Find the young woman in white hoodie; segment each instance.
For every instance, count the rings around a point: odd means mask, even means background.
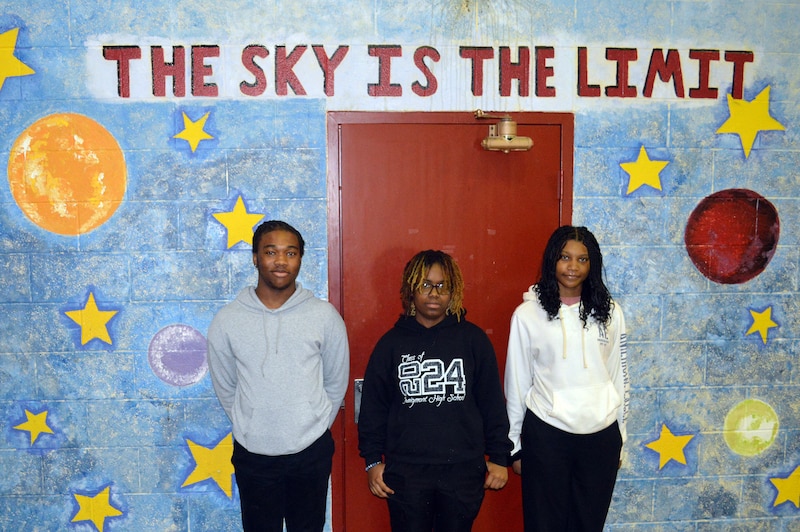
[[[527,291],[512,317],[505,375],[505,389],[510,429],[509,436],[514,445],[511,458],[513,470],[522,477],[524,532],[598,532],[603,529],[621,460],[622,445],[625,441],[629,394],[625,321],[620,306],[614,302],[603,280],[602,255],[595,236],[585,227],[562,226],[552,234],[545,249],[539,281]]]

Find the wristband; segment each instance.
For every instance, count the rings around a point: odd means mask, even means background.
[[[365,471],[368,471],[374,467],[382,463],[383,462],[379,461],[370,464],[366,466]]]

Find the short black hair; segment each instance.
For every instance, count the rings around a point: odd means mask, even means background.
[[[258,253],[258,247],[261,237],[265,234],[277,230],[290,232],[297,237],[299,245],[299,253],[301,257],[303,257],[305,244],[303,237],[298,230],[286,222],[278,220],[270,220],[262,223],[258,226],[253,236],[252,249],[253,254]]]

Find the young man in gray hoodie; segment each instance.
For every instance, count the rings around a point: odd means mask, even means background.
[[[322,531],[325,524],[327,493],[334,445],[330,430],[346,391],[349,372],[349,350],[344,321],[331,304],[316,297],[296,281],[304,251],[304,240],[295,228],[283,221],[266,221],[256,229],[253,239],[253,263],[258,273],[257,285],[243,290],[215,316],[208,330],[208,361],[214,390],[233,426],[234,446],[232,461],[240,497],[244,531],[283,531],[284,521],[287,531]]]

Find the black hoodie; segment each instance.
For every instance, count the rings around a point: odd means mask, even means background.
[[[421,464],[446,464],[464,462],[488,455],[490,462],[507,467],[512,444],[508,438],[509,427],[495,353],[489,338],[480,328],[464,319],[450,315],[433,327],[425,328],[412,317],[403,317],[379,340],[372,353],[365,373],[358,428],[360,454],[368,465],[382,460]]]

